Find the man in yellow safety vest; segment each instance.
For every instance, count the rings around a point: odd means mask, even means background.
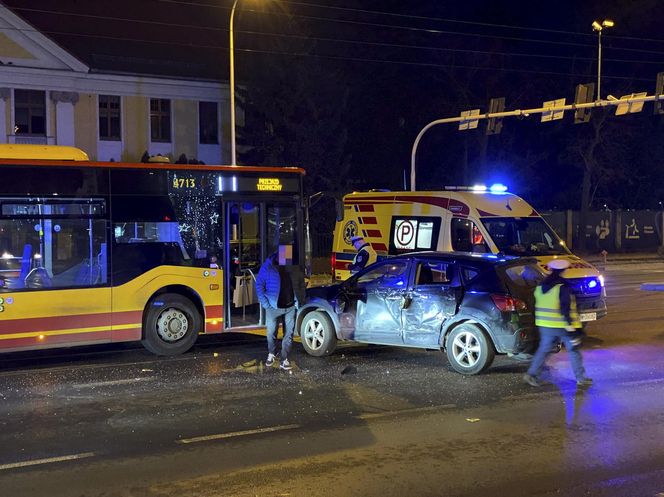
[[[592,379],[586,376],[580,349],[583,336],[582,327],[577,311],[575,297],[570,291],[567,281],[562,277],[562,273],[570,266],[570,262],[563,259],[554,259],[546,265],[551,272],[535,289],[535,320],[540,332],[540,342],[531,364],[523,379],[528,384],[536,387],[541,385],[538,377],[545,362],[556,342],[561,341],[565,346],[570,356],[570,360],[578,385],[587,386],[592,384]]]

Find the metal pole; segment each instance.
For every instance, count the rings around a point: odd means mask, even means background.
[[[601,100],[601,73],[602,51],[601,39],[602,35],[602,30],[598,30],[598,61],[597,84],[597,100]]]
[[[230,114],[231,148],[231,165],[236,165],[236,146],[235,123],[235,88],[234,65],[234,19],[235,11],[238,1],[239,0],[235,0],[231,9],[230,22],[230,27],[229,31],[230,35],[229,45],[230,73]]]

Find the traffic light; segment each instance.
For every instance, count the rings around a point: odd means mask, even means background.
[[[595,85],[591,82],[586,84],[580,84],[576,86],[575,100],[575,104],[584,104],[593,102]],[[589,122],[591,115],[591,108],[575,109],[574,122],[576,124]]]
[[[502,118],[491,117],[488,121],[486,130],[486,134],[489,135],[499,134],[502,129]],[[489,114],[504,112],[505,108],[505,97],[491,99],[489,105]]]
[[[657,74],[655,97],[656,95],[661,99],[654,102],[654,114],[664,114],[664,100],[662,99],[664,96],[664,71]]]

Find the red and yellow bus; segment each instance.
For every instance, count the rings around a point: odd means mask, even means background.
[[[141,340],[147,349],[162,356],[183,353],[192,346],[198,335],[231,331],[259,332],[265,327],[255,292],[255,275],[262,261],[281,244],[293,245],[294,264],[304,266],[304,229],[303,170],[299,168],[91,162],[83,151],[70,147],[22,145],[0,145],[0,348],[1,352],[90,344]]]

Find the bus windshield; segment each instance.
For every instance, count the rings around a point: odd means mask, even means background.
[[[564,243],[550,227],[540,217],[522,218],[498,217],[500,218],[482,218],[482,222],[499,251],[506,255],[523,256],[566,255],[570,254]]]

